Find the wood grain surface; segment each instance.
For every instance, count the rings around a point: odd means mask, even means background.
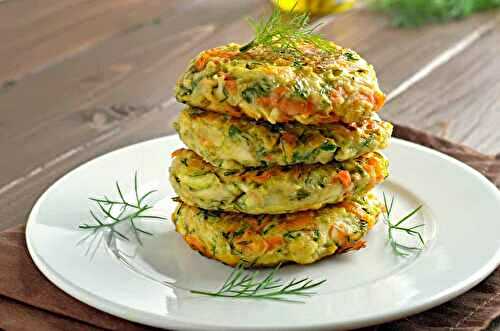
[[[391,120],[398,122],[404,121],[407,125],[423,130],[432,132],[442,137],[473,147],[480,152],[492,154],[500,152],[500,28],[498,24],[488,25],[488,29],[484,30],[482,36],[460,54],[454,57],[445,65],[438,68],[417,83],[410,89],[388,104],[385,110],[385,116]]]
[[[3,207],[0,230],[26,222],[27,216],[37,197],[60,176],[88,160],[120,147],[174,132],[171,125],[182,106],[175,102],[172,91],[177,77],[191,58],[204,49],[232,41],[245,43],[252,35],[245,18],[270,11],[269,0],[105,0],[0,0],[0,153],[0,203]],[[342,45],[354,48],[375,66],[382,86],[390,100],[380,114],[386,119],[424,130],[488,154],[500,153],[500,13],[496,11],[475,15],[464,20],[443,25],[432,25],[417,29],[397,29],[392,27],[385,16],[362,9],[357,9],[335,16],[319,18],[322,34]]]

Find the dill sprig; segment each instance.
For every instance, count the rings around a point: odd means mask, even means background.
[[[293,296],[304,297],[310,296],[317,293],[311,290],[323,284],[326,280],[315,281],[309,278],[295,279],[285,282],[275,276],[281,266],[279,264],[263,278],[259,278],[259,271],[247,272],[243,264],[239,264],[233,270],[219,290],[214,292],[208,291],[190,290],[191,293],[216,297],[263,299],[292,302],[297,302],[302,303],[303,301],[292,298]]]
[[[470,15],[475,12],[494,8],[500,6],[500,0],[368,0],[374,8],[380,10],[387,12],[392,18],[394,25],[404,27],[414,27],[433,22],[444,22],[465,17]]]
[[[269,18],[257,20],[249,19],[249,23],[254,30],[255,35],[252,41],[241,47],[239,51],[244,52],[252,48],[259,46],[270,47],[274,52],[281,53],[285,53],[298,55],[302,54],[300,45],[303,43],[309,43],[326,52],[331,52],[334,48],[331,43],[323,38],[318,34],[314,32],[320,25],[310,25],[310,17],[309,13],[294,13],[293,10],[286,17],[281,13],[280,9],[276,6]]]
[[[396,255],[401,256],[407,256],[410,252],[414,251],[418,251],[423,248],[417,247],[404,245],[396,241],[393,234],[393,231],[401,231],[411,236],[417,237],[423,246],[425,246],[425,243],[421,234],[418,229],[424,226],[424,224],[414,225],[416,226],[405,227],[403,223],[408,220],[419,211],[422,207],[422,205],[419,206],[398,221],[394,223],[391,220],[391,215],[394,203],[394,195],[391,199],[390,203],[388,203],[385,193],[383,193],[383,197],[385,209],[384,216],[384,221],[388,226],[388,241]]]
[[[134,195],[135,201],[130,201],[125,198],[118,182],[116,182],[116,188],[118,193],[119,199],[112,200],[106,196],[102,198],[88,198],[92,201],[96,203],[98,208],[104,216],[104,219],[99,218],[91,209],[90,214],[95,222],[95,224],[89,224],[87,223],[79,225],[80,229],[92,230],[95,232],[101,229],[109,229],[112,235],[116,235],[125,240],[129,240],[129,238],[115,228],[117,225],[124,222],[129,222],[135,236],[139,244],[143,245],[139,234],[152,235],[153,234],[138,227],[134,222],[138,219],[155,219],[166,220],[162,217],[153,215],[145,215],[145,213],[153,207],[145,203],[146,198],[157,191],[153,190],[139,196],[137,171],[134,176]],[[119,213],[113,213],[113,208],[119,208]],[[103,220],[108,219],[108,221]]]

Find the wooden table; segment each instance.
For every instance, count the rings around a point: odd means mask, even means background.
[[[176,79],[191,58],[201,50],[231,41],[242,42],[248,41],[252,33],[244,18],[269,12],[269,0],[179,0],[175,1],[157,0],[0,0],[0,170],[0,204],[2,208],[1,229],[26,222],[27,216],[36,198],[56,179],[79,164],[117,148],[148,139],[173,133],[172,123],[182,106],[175,101],[172,92]],[[377,70],[381,86],[389,96],[389,101],[381,114],[385,119],[424,130],[490,154],[500,153],[500,15],[498,11],[479,14],[459,22],[408,30],[393,28],[384,16],[360,8],[338,16],[322,18],[321,33],[343,45],[358,50]]]

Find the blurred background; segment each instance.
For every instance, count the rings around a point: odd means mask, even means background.
[[[356,0],[297,0],[283,0],[279,1],[274,1],[274,5],[278,6],[282,10],[285,12],[292,11],[305,12],[309,12],[313,15],[325,15],[343,11],[349,9],[355,4]]]

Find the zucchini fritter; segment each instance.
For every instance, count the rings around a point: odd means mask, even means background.
[[[325,164],[334,160],[339,161],[344,161],[372,151],[384,148],[388,145],[392,131],[392,125],[376,118],[364,121],[361,125],[331,124],[326,124],[319,126],[307,126],[299,123],[279,124],[271,124],[267,122],[233,117],[189,107],[182,111],[176,123],[175,127],[184,143],[208,162],[217,167],[228,169],[241,169],[247,167],[320,163]]]
[[[359,197],[354,200],[348,200],[336,205],[331,205],[315,211],[305,211],[291,214],[279,215],[250,215],[234,213],[208,211],[180,203],[177,209],[172,216],[177,230],[191,247],[207,257],[213,258],[229,265],[234,266],[240,262],[252,264],[254,266],[272,266],[281,263],[293,262],[301,264],[308,264],[330,255],[364,247],[365,243],[362,239],[371,227],[375,224],[382,209],[382,204],[370,193],[365,196]]]
[[[340,122],[346,123],[361,122],[368,119],[384,105],[385,97],[379,88],[374,68],[355,52],[332,43],[333,51],[326,52],[311,44],[304,43],[300,46],[303,54],[298,58],[289,54],[277,53],[271,49],[261,46],[253,48],[245,52],[240,52],[240,45],[231,44],[204,51],[192,60],[187,70],[180,78],[176,87],[176,96],[178,101],[197,107],[238,117],[245,115],[256,120],[263,119],[271,123],[281,123],[296,121],[305,124],[316,124]]]
[[[226,170],[215,167],[205,161],[191,150],[182,149],[174,152],[175,158],[172,163],[170,170],[170,182],[182,201],[188,204],[209,210],[220,210],[253,214],[279,214],[311,209],[318,209],[327,204],[336,203],[350,196],[364,194],[387,177],[388,171],[388,161],[380,154],[375,152],[364,155],[358,158],[340,163],[333,162],[328,164],[301,165],[239,170]]]

